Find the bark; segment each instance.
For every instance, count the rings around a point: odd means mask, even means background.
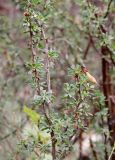
[[[113,85],[112,87],[112,82],[110,73],[111,67],[112,66],[110,60],[110,52],[107,46],[105,45],[104,47],[104,44],[101,48],[102,58],[102,69],[103,85],[103,92],[106,99],[105,102],[106,107],[108,107],[108,125],[110,133],[110,142],[112,147],[113,147],[115,139],[115,104],[113,100],[112,101],[113,96],[112,89]],[[113,154],[111,158],[111,160],[115,160],[115,154]]]

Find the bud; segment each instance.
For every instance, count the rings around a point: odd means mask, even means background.
[[[98,84],[95,78],[89,73],[87,68],[85,66],[81,66],[81,69],[84,74],[86,74],[89,81],[98,85]]]
[[[98,84],[95,78],[88,72],[86,72],[87,77],[89,81],[98,85]]]
[[[31,15],[28,13],[30,12],[25,11],[27,12],[24,12],[24,16],[26,16],[26,17]]]

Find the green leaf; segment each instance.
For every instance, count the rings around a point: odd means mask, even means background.
[[[52,50],[48,52],[48,56],[54,58],[58,58],[59,56],[57,52]]]
[[[35,63],[27,63],[26,66],[28,70],[36,69],[37,71],[41,71],[43,67],[43,63],[37,58],[35,61]]]
[[[108,110],[108,108],[103,108],[103,110],[101,110],[101,111],[96,113],[97,116],[107,116]]]
[[[39,4],[43,1],[41,0],[32,0],[32,3],[37,4]]]
[[[27,115],[27,117],[28,115],[30,119],[33,123],[37,124],[40,119],[40,115],[35,111],[31,109],[26,106],[25,105],[23,110]]]
[[[44,49],[46,47],[41,43],[40,42],[38,46],[40,49]]]

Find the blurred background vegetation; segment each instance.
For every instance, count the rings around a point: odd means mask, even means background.
[[[50,37],[49,42],[51,48],[59,53],[59,57],[51,63],[51,84],[53,92],[56,97],[55,107],[58,112],[61,112],[60,101],[63,90],[64,83],[74,80],[68,76],[68,67],[75,67],[77,64],[86,66],[92,75],[95,77],[99,84],[98,89],[102,92],[97,94],[102,98],[105,109],[98,110],[92,103],[90,106],[94,107],[93,114],[99,112],[97,116],[98,125],[96,127],[96,118],[94,122],[95,129],[86,134],[81,132],[78,139],[74,142],[75,150],[67,155],[68,159],[72,160],[76,159],[81,160],[89,159],[93,160],[111,160],[115,160],[114,148],[113,148],[115,139],[115,88],[114,90],[115,82],[115,36],[115,2],[111,0],[46,0],[42,1],[32,0],[31,3],[36,12],[39,11],[40,21],[46,21],[46,36]],[[24,12],[25,12],[28,4],[28,0],[0,0],[0,160],[32,160],[36,159],[34,153],[30,154],[24,150],[20,154],[19,149],[19,145],[25,131],[30,129],[34,133],[29,124],[29,120],[23,112],[23,105],[32,106],[33,96],[35,92],[31,85],[31,75],[26,64],[31,61],[31,51],[29,45],[29,40],[27,32],[26,34]],[[36,52],[41,53],[44,48],[38,32],[38,36],[34,36],[34,41],[38,44]],[[80,152],[79,144],[82,141],[83,152]],[[49,8],[44,10],[43,6],[46,3]],[[45,158],[51,160],[49,153]],[[93,140],[95,149],[92,149],[92,142]],[[40,58],[45,56],[40,54]],[[104,101],[103,95],[106,97]],[[111,152],[112,148],[113,151],[111,156]],[[105,137],[102,136],[103,132]],[[91,137],[92,141],[89,141]]]

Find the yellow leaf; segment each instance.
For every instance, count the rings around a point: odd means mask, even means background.
[[[50,134],[42,131],[41,130],[38,134],[38,139],[44,144],[45,144],[49,143],[50,139]]]
[[[35,111],[25,106],[24,107],[23,111],[27,114],[27,117],[28,115],[30,119],[33,123],[37,124],[40,119],[40,115]]]

